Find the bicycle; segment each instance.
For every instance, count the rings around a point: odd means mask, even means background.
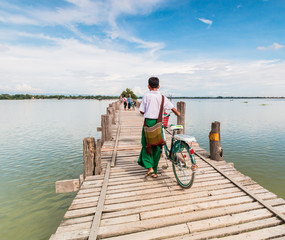
[[[166,138],[165,131],[171,135],[172,135],[170,148],[168,148],[167,144],[164,145],[165,155],[166,164],[161,167],[166,170],[168,167],[167,159],[171,161],[175,177],[179,185],[184,188],[189,188],[193,185],[196,171],[197,167],[196,162],[194,156],[194,150],[189,146],[188,142],[196,142],[195,137],[190,136],[182,134],[176,134],[178,130],[182,130],[184,126],[180,125],[170,125],[170,130],[172,130],[172,133],[167,130],[168,126],[168,120],[171,113],[165,113],[163,122],[162,127],[163,137],[166,143]]]

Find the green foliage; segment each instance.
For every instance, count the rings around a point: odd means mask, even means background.
[[[130,94],[131,96],[131,98],[136,100],[137,98],[137,97],[133,91],[129,88],[126,88],[126,90],[124,90],[121,94],[122,97],[126,96],[124,97],[128,98]]]

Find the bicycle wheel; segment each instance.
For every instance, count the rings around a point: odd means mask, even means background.
[[[177,180],[178,184],[184,188],[190,188],[194,182],[195,172],[196,165],[193,152],[188,144],[182,141],[176,141],[174,144],[173,148],[172,157],[172,163],[174,174]]]

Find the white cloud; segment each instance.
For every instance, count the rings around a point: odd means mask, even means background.
[[[139,96],[143,96],[147,91],[147,88],[146,87],[144,88],[136,86],[136,88],[135,86],[133,90],[135,94]]]
[[[112,40],[119,38],[125,41],[139,44],[137,47],[149,49],[151,53],[161,49],[164,47],[163,43],[148,42],[142,39],[137,38],[131,33],[121,29],[117,21],[120,16],[125,14],[132,15],[143,15],[151,13],[156,8],[165,1],[161,0],[119,0],[121,1],[113,0],[100,0],[96,1],[86,0],[65,0],[71,4],[68,7],[52,9],[35,9],[31,8],[27,9],[22,9],[16,6],[9,4],[4,4],[3,7],[17,11],[17,14],[10,14],[0,11],[0,22],[19,24],[42,25],[51,25],[49,26],[60,25],[66,27],[83,40],[93,42],[96,37],[94,36],[87,36],[80,32],[76,26],[78,24],[83,24],[91,26],[94,25],[103,27],[103,32],[107,33],[106,37],[108,37]]]
[[[81,94],[92,94],[119,95],[124,88],[129,87],[138,95],[144,94],[147,90],[147,79],[151,76],[158,76],[161,81],[161,92],[166,93],[171,93],[175,96],[213,96],[223,95],[226,91],[228,95],[239,96],[284,96],[285,86],[283,77],[285,73],[285,62],[277,59],[260,61],[245,61],[245,62],[216,59],[208,60],[198,59],[180,62],[176,61],[169,62],[158,60],[150,55],[126,53],[117,50],[103,49],[88,43],[82,43],[73,39],[63,39],[51,38],[55,45],[51,46],[31,46],[1,45],[2,51],[0,57],[0,93],[8,92],[47,93]],[[40,35],[38,37],[48,38],[48,36]]]
[[[197,19],[204,23],[208,25],[208,28],[210,28],[213,22],[214,21],[207,19],[203,18],[199,18]]]
[[[259,50],[271,50],[269,49],[278,50],[284,48],[284,45],[281,45],[277,43],[273,43],[272,45],[266,47],[262,46],[256,48]]]
[[[27,84],[23,83],[21,84],[16,85],[15,89],[13,90],[16,92],[20,92],[27,93],[25,92],[36,94],[37,92],[37,94],[45,92],[42,89],[38,88],[34,88]]]

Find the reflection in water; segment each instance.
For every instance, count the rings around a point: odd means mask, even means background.
[[[96,129],[100,124],[100,115],[106,112],[106,108],[110,101],[82,100],[28,100],[24,101],[0,101],[0,179],[0,224],[1,239],[47,239],[57,228],[73,198],[76,193],[55,194],[55,181],[63,179],[77,178],[83,172],[82,147],[83,138],[93,136],[98,139],[99,135]],[[208,136],[213,121],[221,121],[221,139],[224,152],[224,159],[229,162],[234,162],[238,170],[251,177],[256,181],[281,197],[285,198],[285,163],[285,150],[283,141],[285,134],[285,114],[283,110],[285,106],[285,100],[245,100],[249,103],[244,103],[244,100],[186,100],[186,133],[195,136],[202,148],[209,149]],[[176,119],[172,117],[171,121],[175,123]]]

